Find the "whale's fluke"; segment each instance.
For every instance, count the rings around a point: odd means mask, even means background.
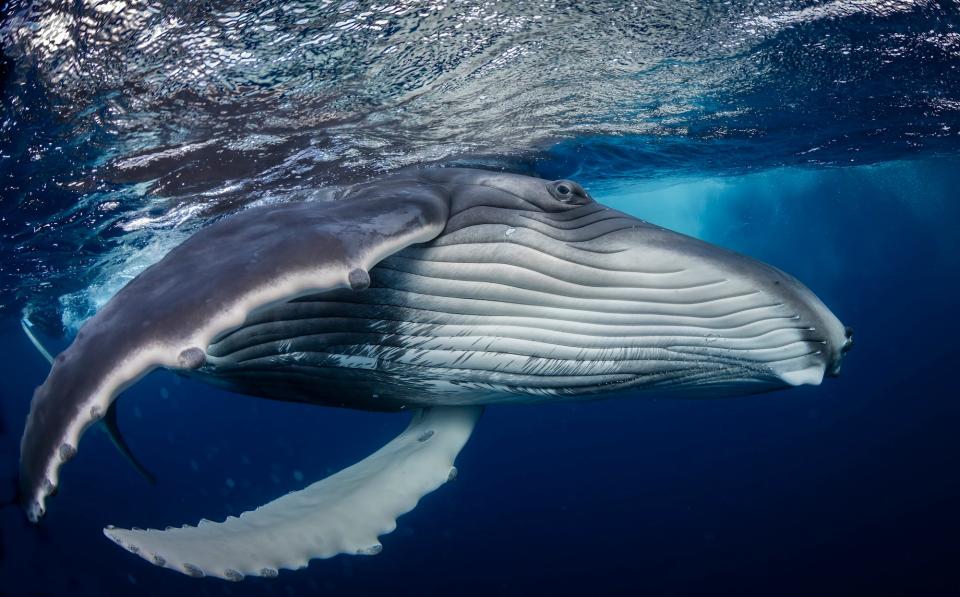
[[[325,479],[236,517],[230,517],[220,523],[201,521],[197,527],[187,526],[165,530],[132,530],[107,527],[103,533],[113,541],[150,562],[193,576],[210,576],[239,581],[245,576],[276,576],[278,569],[297,569],[305,567],[311,559],[332,557],[339,554],[374,555],[381,550],[379,537],[395,530],[397,517],[413,509],[420,499],[455,476],[454,460],[468,439],[484,408],[474,406],[458,407],[432,407],[416,412],[408,427],[396,438],[363,460]]]

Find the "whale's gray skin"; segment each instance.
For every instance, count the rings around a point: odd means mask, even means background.
[[[422,456],[422,462],[452,462],[479,415],[471,408],[485,404],[597,398],[618,393],[699,397],[745,394],[822,381],[824,374],[837,372],[852,335],[810,290],[782,271],[752,259],[648,223],[596,203],[577,183],[486,171],[452,168],[406,171],[349,188],[334,202],[295,203],[249,209],[203,229],[132,281],[83,327],[72,345],[56,359],[48,378],[35,392],[21,446],[21,493],[27,516],[35,522],[43,515],[45,498],[55,490],[59,465],[74,455],[81,432],[104,414],[119,392],[155,366],[178,369],[241,392],[269,398],[373,410],[460,406],[469,410],[427,416],[410,428],[428,439],[445,424],[456,431],[449,445],[433,440],[444,457]],[[111,530],[107,536],[139,553],[159,544],[152,561],[191,574],[199,570],[226,578],[258,573],[256,561],[227,567],[215,560],[212,573],[195,563],[168,561],[197,543],[198,537],[133,538]],[[196,528],[202,541],[217,541],[221,552],[241,542],[229,523],[214,532],[210,524]],[[304,547],[291,562],[356,549],[352,541],[331,548]],[[390,522],[417,502],[393,504],[377,533],[390,532]],[[410,490],[416,499],[440,484],[435,475]],[[421,447],[400,439],[388,456]],[[332,482],[309,496],[340,494]],[[262,549],[283,550],[277,541]]]
[[[678,396],[715,396],[752,393],[807,383],[819,384],[825,372],[836,373],[848,340],[844,327],[808,289],[784,272],[746,257],[648,223],[596,203],[574,182],[550,183],[513,175],[443,170],[424,177],[457,181],[444,231],[429,243],[411,246],[385,259],[370,271],[371,285],[367,291],[334,290],[279,304],[252,315],[243,326],[217,339],[208,349],[207,365],[197,372],[210,381],[250,395],[381,411],[432,405],[511,403],[585,398],[630,390]],[[572,198],[563,202],[542,192],[559,186],[571,189]]]

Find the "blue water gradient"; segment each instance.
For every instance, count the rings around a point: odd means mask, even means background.
[[[737,399],[685,401],[636,398],[588,403],[489,408],[458,460],[459,476],[402,518],[377,557],[336,557],[272,580],[200,581],[151,565],[111,544],[100,532],[105,524],[163,527],[238,514],[353,463],[403,429],[407,417],[277,403],[225,393],[168,372],[154,372],[119,399],[120,422],[132,447],[160,481],[147,485],[95,428],[86,433],[41,526],[29,527],[17,507],[0,507],[0,597],[138,595],[358,595],[931,596],[960,595],[960,401],[956,400],[960,234],[960,11],[957,0],[694,0],[356,1],[0,0],[0,501],[12,499],[22,429],[32,392],[49,368],[20,331],[20,318],[28,315],[44,342],[57,351],[112,293],[194,230],[252,204],[317,198],[325,189],[412,165],[454,163],[577,180],[608,205],[776,264],[808,284],[856,335],[840,377],[812,387]]]
[[[735,176],[689,176],[619,182],[582,180],[603,203],[772,262],[806,282],[857,334],[840,378],[812,387],[738,399],[687,401],[628,399],[551,406],[490,408],[457,463],[461,474],[401,519],[378,556],[315,561],[304,571],[234,584],[208,579],[199,581],[150,565],[112,545],[99,531],[105,523],[158,527],[239,513],[358,460],[403,427],[406,416],[339,411],[232,395],[159,371],[124,394],[119,414],[130,443],[160,478],[151,488],[116,454],[104,433],[88,432],[40,529],[28,528],[14,508],[1,510],[0,595],[27,595],[581,594],[666,595],[949,595],[960,590],[956,572],[960,451],[957,442],[960,414],[955,388],[960,204],[960,160],[948,157],[843,168],[785,168]],[[0,379],[4,432],[0,437],[0,473],[13,476],[20,428],[31,391],[45,376],[46,366],[9,317],[2,321]]]

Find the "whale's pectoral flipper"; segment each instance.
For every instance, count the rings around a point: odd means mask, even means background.
[[[369,284],[368,271],[382,259],[410,245],[431,240],[445,228],[449,210],[447,195],[440,189],[420,179],[398,177],[385,184],[358,185],[341,201],[292,203],[251,208],[202,229],[131,281],[82,327],[71,346],[55,358],[48,378],[35,392],[21,444],[20,478],[23,506],[29,519],[36,522],[44,513],[46,498],[56,490],[60,465],[74,456],[80,436],[87,427],[103,418],[119,392],[156,367],[196,369],[206,362],[205,349],[217,336],[241,325],[251,311],[313,293],[339,288],[365,289]]]
[[[121,454],[141,476],[151,484],[156,484],[156,476],[148,470],[135,455],[124,438],[120,430],[116,408],[116,403],[112,403],[108,409],[101,423],[101,428]],[[26,336],[42,356],[52,365],[55,359],[33,332],[33,325],[27,318],[23,318],[20,323]]]
[[[466,442],[482,412],[482,407],[464,406],[460,407],[431,407],[415,413],[410,424],[399,436],[363,460],[329,477],[253,510],[217,523],[203,520],[195,527],[169,528],[165,530],[131,530],[109,527],[103,531],[113,541],[150,562],[193,576],[212,576],[238,581],[248,575],[275,576],[278,570],[303,568],[313,558],[327,558],[340,554],[374,555],[382,549],[378,537],[395,530],[397,517],[413,509],[421,498],[455,476],[454,460]]]
[[[50,365],[53,365],[54,361],[54,357],[40,341],[33,332],[33,323],[25,317],[21,319],[21,326],[28,339],[31,343]]]
[[[116,448],[139,474],[152,485],[156,485],[156,476],[148,469],[143,464],[135,455],[129,446],[120,430],[117,412],[116,401],[110,405],[102,422],[103,428]]]

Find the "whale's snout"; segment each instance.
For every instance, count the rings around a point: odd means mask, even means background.
[[[828,375],[831,377],[838,377],[840,373],[842,361],[845,356],[852,348],[854,344],[854,333],[853,328],[849,326],[845,326],[844,330],[845,338],[835,356],[828,371]]]
[[[804,354],[795,358],[772,363],[771,368],[789,386],[805,385],[819,385],[825,376],[835,377],[839,374],[843,358],[852,346],[853,331],[851,327],[845,326],[829,308],[808,288],[794,277],[768,265],[750,260],[758,273],[751,277],[757,282],[760,292],[776,298],[794,321],[795,341],[810,349]]]
[[[693,396],[746,394],[802,385],[819,385],[825,377],[836,375],[852,343],[852,330],[844,325],[815,293],[794,277],[771,265],[675,232],[641,222],[629,229],[618,230],[592,242],[591,248],[604,251],[606,269],[630,272],[631,282],[606,273],[602,284],[610,287],[631,284],[644,289],[635,293],[628,310],[635,314],[636,333],[644,336],[630,342],[630,349],[641,349],[640,356],[656,362],[661,369],[670,368],[669,376],[655,380],[648,370],[640,368],[636,384]]]

